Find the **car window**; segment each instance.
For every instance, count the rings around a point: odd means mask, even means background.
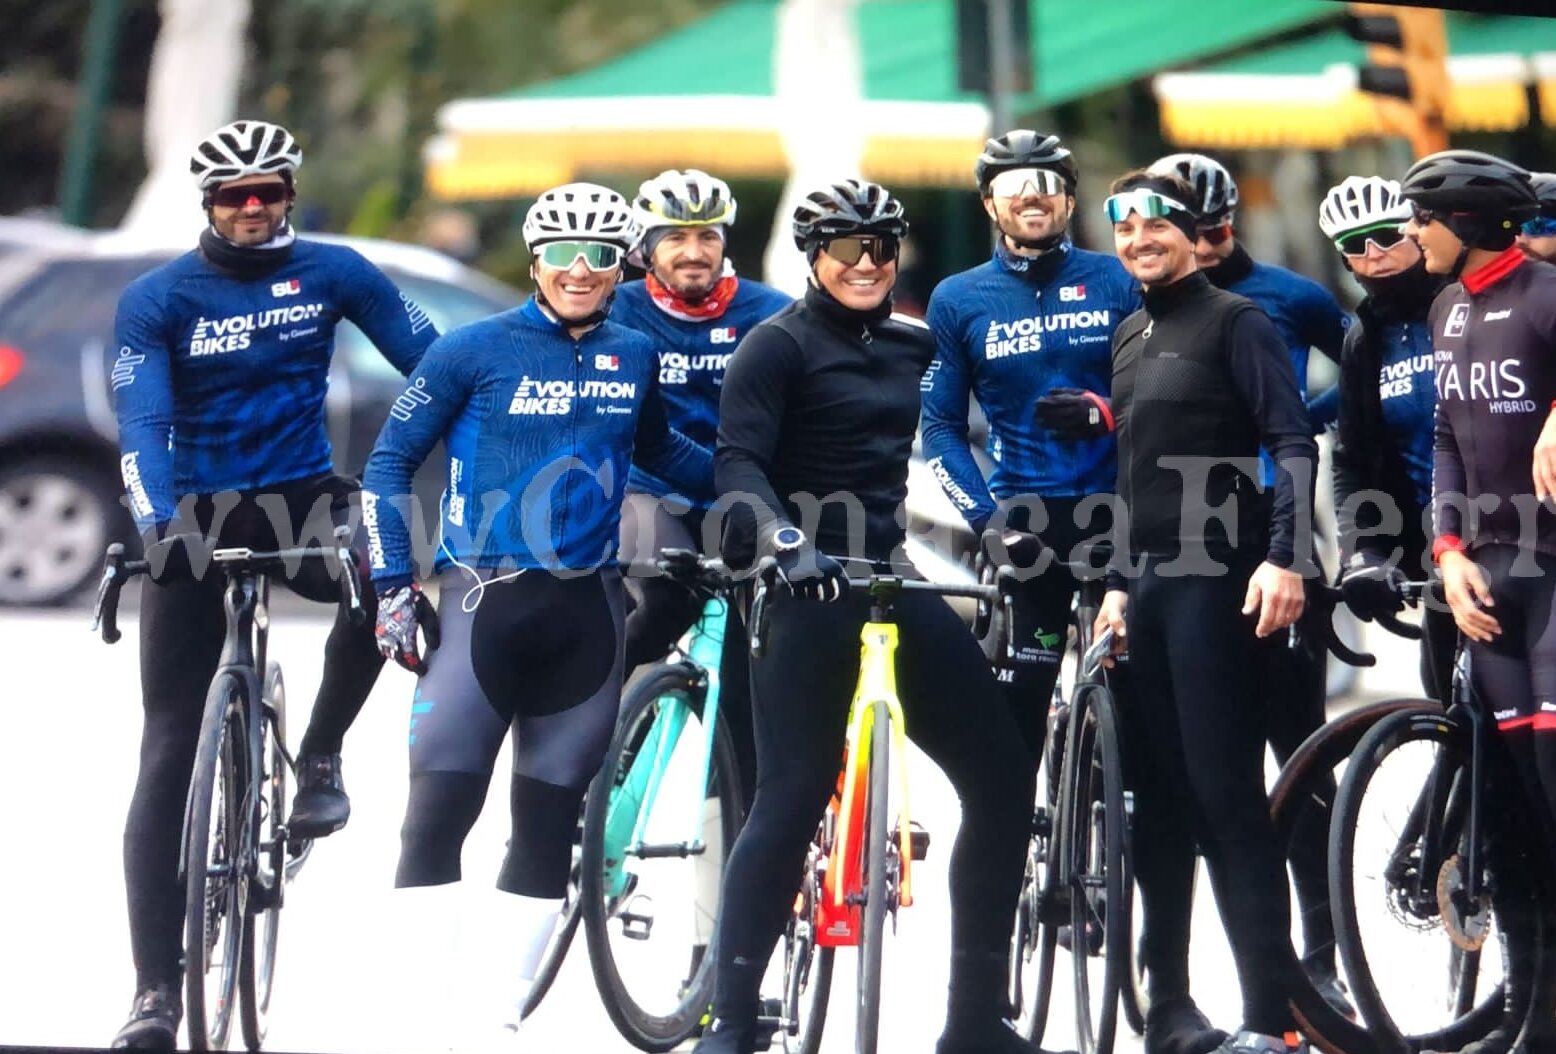
[[[503,302],[447,282],[410,275],[392,268],[384,268],[385,272],[403,293],[425,310],[440,333],[512,307],[519,301]],[[344,355],[353,374],[399,379],[399,372],[376,348],[358,327],[343,319],[337,329],[336,355]]]
[[[118,301],[125,287],[136,277],[157,264],[158,259],[63,259],[52,262],[31,278],[19,284],[0,308],[0,330],[5,340],[25,348],[31,343],[54,336],[64,328],[86,335],[106,338],[111,335]]]

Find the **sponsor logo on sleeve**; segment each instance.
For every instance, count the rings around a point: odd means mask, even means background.
[[[1464,329],[1470,313],[1470,305],[1466,303],[1460,303],[1454,305],[1445,321],[1443,335],[1445,337],[1458,337],[1463,335]]]
[[[135,368],[146,360],[144,355],[134,353],[130,346],[122,346],[110,371],[111,388],[115,391],[133,384],[135,379]]]
[[[138,466],[138,452],[130,451],[121,456],[121,474],[135,514],[143,519],[153,516],[153,507],[145,488]]]
[[[410,326],[412,335],[417,334],[432,324],[430,317],[417,303],[401,292],[399,295],[405,308]]]
[[[419,377],[395,399],[390,411],[390,416],[401,421],[408,421],[417,407],[430,403],[433,399],[425,390],[425,378]]]

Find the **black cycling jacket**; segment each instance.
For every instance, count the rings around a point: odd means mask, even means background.
[[[889,298],[876,312],[853,312],[813,285],[804,298],[752,329],[741,342],[727,368],[720,400],[715,482],[721,505],[728,504],[722,555],[731,566],[748,566],[755,554],[759,526],[764,534],[775,521],[800,526],[823,553],[888,560],[905,537],[901,508],[907,492],[908,465],[920,410],[920,381],[936,351],[933,336],[924,324],[892,315]]]

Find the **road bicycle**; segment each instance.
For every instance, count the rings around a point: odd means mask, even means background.
[[[285,688],[281,668],[268,654],[270,580],[273,575],[292,572],[304,561],[322,561],[340,584],[340,602],[354,624],[362,624],[361,581],[349,544],[350,528],[338,527],[332,545],[258,551],[242,546],[211,551],[212,568],[226,577],[223,599],[226,633],[219,663],[206,696],[181,832],[179,878],[186,888],[184,955],[185,1021],[190,1050],[225,1049],[236,1009],[245,1046],[252,1051],[262,1046],[274,986],[280,919],[287,885],[305,862],[312,842],[290,840],[286,825],[289,790],[297,768],[286,739]],[[149,572],[148,562],[126,560],[122,543],[108,547],[93,623],[108,644],[118,641],[117,610],[121,590],[129,578]]]
[[[1118,713],[1101,666],[1114,641],[1110,630],[1093,639],[1092,629],[1105,589],[1096,566],[1071,563],[1065,566],[1081,585],[1075,607],[1074,638],[1079,657],[1068,695],[1057,685],[1051,707],[1027,860],[1011,942],[1007,993],[1018,1033],[1039,1044],[1047,1029],[1058,947],[1070,953],[1078,1049],[1085,1054],[1108,1054],[1115,1040],[1120,994],[1129,978],[1133,884],[1127,834],[1130,797],[1125,789]]]
[[[926,857],[928,835],[911,823],[906,762],[906,726],[896,689],[895,656],[899,638],[893,604],[903,592],[916,591],[980,600],[998,612],[990,640],[1004,633],[1008,584],[943,584],[878,573],[849,580],[849,587],[870,596],[870,616],[861,629],[860,675],[849,711],[840,784],[810,847],[799,893],[784,936],[784,979],[782,996],[766,1002],[758,1029],[782,1038],[786,1051],[818,1052],[827,1010],[836,947],[858,947],[855,1054],[875,1054],[878,1044],[881,977],[886,921],[913,903],[912,863]],[[766,599],[774,581],[770,563],[761,566],[751,613],[752,651],[760,656],[764,644]]]
[[[696,1031],[712,998],[714,957],[703,954],[711,943],[725,861],[745,816],[736,742],[720,705],[720,664],[736,581],[718,562],[687,550],[662,549],[654,569],[703,598],[703,611],[667,661],[647,670],[627,693],[605,761],[586,795],[578,892],[592,971],[607,1013],[625,1039],[645,1051],[669,1051]],[[663,962],[678,959],[689,963],[684,977],[667,974]]]

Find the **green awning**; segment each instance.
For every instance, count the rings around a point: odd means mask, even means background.
[[[1353,140],[1384,134],[1374,99],[1356,90],[1356,69],[1367,61],[1364,47],[1336,27],[1278,46],[1219,61],[1192,72],[1160,74],[1155,80],[1165,135],[1177,145],[1230,148],[1297,146],[1333,149]],[[1445,119],[1450,131],[1505,131],[1524,126],[1529,119],[1526,85],[1537,81],[1541,53],[1556,53],[1556,19],[1446,13],[1450,91]]]
[[[580,171],[702,165],[732,175],[778,175],[787,171],[780,127],[793,116],[775,94],[773,63],[778,0],[734,0],[695,22],[591,70],[490,97],[451,102],[439,114],[440,137],[427,149],[428,185],[446,197],[488,197],[534,192]],[[1181,5],[1160,0],[1029,0],[1036,90],[1014,101],[1018,112],[1064,103],[1167,67],[1188,63],[1337,13],[1335,4],[1318,0],[1198,0],[1187,18]],[[956,90],[955,0],[860,0],[856,9],[862,56],[864,101],[857,116],[869,129],[863,158],[866,174],[900,183],[959,184],[988,132],[988,112],[981,96]]]

